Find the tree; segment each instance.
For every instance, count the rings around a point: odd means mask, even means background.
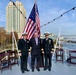
[[[0,48],[1,50],[6,49],[12,48],[12,32],[8,32],[3,28],[5,27],[0,27]],[[16,41],[18,40],[18,36],[17,32],[14,32],[14,34]]]
[[[6,33],[7,33],[5,29],[3,28],[5,27],[0,27],[0,46],[4,46],[3,45],[6,39]]]

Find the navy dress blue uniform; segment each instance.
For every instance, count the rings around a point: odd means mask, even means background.
[[[51,62],[52,56],[51,50],[52,52],[52,48],[54,48],[54,44],[52,39],[48,38],[47,40],[46,37],[43,41],[43,45],[44,53],[45,60],[45,64],[44,67],[45,65],[44,70],[49,69],[50,72],[52,64]],[[49,61],[48,62],[48,60],[49,60]]]
[[[31,38],[30,40],[30,44],[32,49],[31,50],[31,65],[32,71],[34,71],[35,61],[36,58],[37,62],[36,67],[38,70],[40,65],[40,61],[41,49],[41,40],[42,39],[38,38],[37,43],[36,45],[36,41],[35,38]]]
[[[25,39],[19,39],[18,44],[18,50],[21,50],[21,58],[20,56],[21,60],[21,70],[22,72],[27,71],[28,71],[27,67],[28,55],[29,47],[30,49],[29,40],[28,39],[24,40]]]

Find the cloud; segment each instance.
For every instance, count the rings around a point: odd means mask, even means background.
[[[65,0],[66,2],[70,2],[70,0]]]
[[[2,8],[2,3],[0,1],[0,8]]]
[[[0,1],[0,7],[2,5]]]
[[[4,7],[2,2],[0,2],[0,23],[5,22],[5,10],[4,12],[5,5]]]
[[[52,8],[44,13],[41,13],[40,17],[41,17],[41,20],[43,24],[44,22],[47,23],[48,21],[51,21],[56,18],[59,17],[64,11],[67,11],[65,9],[61,10],[57,8]],[[65,17],[62,18],[65,18],[65,21],[68,20],[68,18],[66,14]],[[66,18],[65,17],[66,17]]]
[[[58,34],[59,27],[61,27],[62,33],[63,34],[69,34],[67,33],[72,34],[76,34],[76,33],[73,32],[76,31],[75,26],[76,28],[76,22],[73,21],[76,19],[76,15],[75,12],[73,12],[69,13],[71,12],[68,13],[64,15],[60,18],[52,23],[48,24],[48,25],[41,28],[41,32],[43,33],[47,31],[51,32],[55,34]],[[40,18],[41,20],[41,25],[43,25],[50,21],[51,21],[55,18],[59,16],[66,11],[68,11],[66,9],[52,8],[39,16],[42,18]]]
[[[1,9],[0,12],[0,22],[5,22],[5,15]]]
[[[76,20],[76,13],[72,13],[71,15],[73,20]],[[76,11],[75,10],[75,12],[76,12]]]
[[[0,17],[0,22],[5,22],[5,15],[1,14],[3,15]]]

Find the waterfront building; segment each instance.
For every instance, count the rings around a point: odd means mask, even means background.
[[[6,30],[7,32],[12,32],[12,27],[14,31],[16,31],[18,33],[18,36],[20,39],[21,35],[24,29],[24,27],[26,23],[26,19],[23,17],[23,15],[26,16],[26,10],[25,10],[23,5],[22,2],[18,1],[18,0],[15,2],[15,5],[13,5],[13,3],[11,1],[8,4],[6,8]],[[22,14],[20,13],[21,10]],[[18,9],[20,10],[19,12]],[[17,5],[17,8],[16,8]],[[22,15],[22,14],[24,14]],[[16,6],[15,5],[16,5]],[[18,9],[17,8],[18,8]]]

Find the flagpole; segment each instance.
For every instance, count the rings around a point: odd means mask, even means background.
[[[36,0],[34,0],[35,8],[35,24],[36,22]],[[37,24],[36,26],[36,33],[37,31]]]
[[[34,0],[34,3],[36,3],[36,0]]]

